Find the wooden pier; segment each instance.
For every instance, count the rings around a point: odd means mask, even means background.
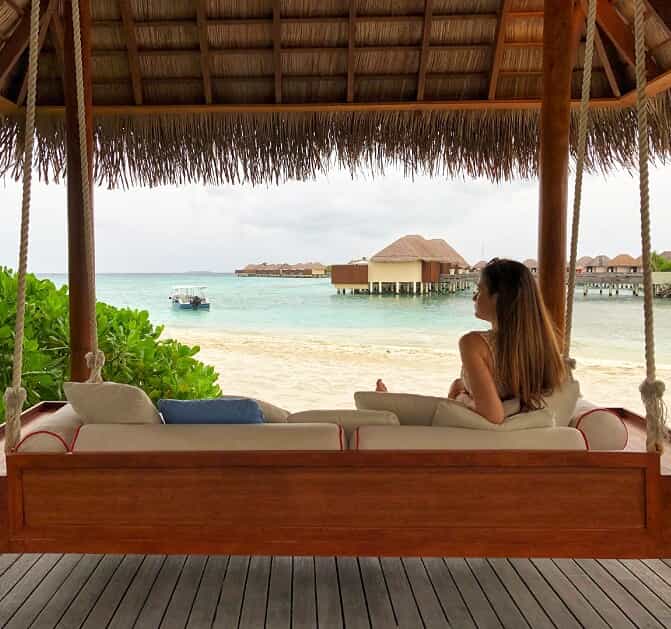
[[[643,295],[643,273],[625,273],[603,272],[601,273],[581,273],[576,276],[576,288],[582,290],[582,295],[587,296],[592,292],[598,291],[599,295],[619,296],[622,291],[629,291],[634,297]],[[671,297],[671,273],[653,273],[653,293],[655,297]]]

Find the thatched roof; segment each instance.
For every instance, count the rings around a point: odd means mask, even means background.
[[[420,261],[445,263],[460,268],[469,268],[468,262],[459,254],[443,239],[434,239],[428,240],[419,235],[407,235],[397,240],[370,258],[372,262],[405,262]]]
[[[523,263],[527,268],[532,269],[537,268],[538,266],[538,262],[534,259],[525,259]]]
[[[487,266],[488,262],[484,260],[480,260],[472,267],[474,271],[475,270],[479,271],[483,269]]]
[[[535,176],[542,74],[543,0],[393,0],[245,0],[129,0],[92,0],[92,70],[97,182],[114,187],[134,183],[149,185],[194,181],[216,183],[248,181],[254,183],[310,178],[336,164],[352,169],[381,169],[388,163],[402,164],[408,174],[485,176],[495,180]],[[591,169],[633,165],[636,146],[631,39],[631,0],[599,3],[601,48],[595,58],[588,162]],[[27,0],[0,0],[0,172],[14,172],[20,160],[22,109],[25,98]],[[37,166],[44,179],[64,176],[63,71],[63,23],[58,0],[46,0],[38,86],[39,117]],[[652,154],[664,158],[671,149],[671,25],[666,0],[648,0],[647,39],[652,93],[658,95],[651,105]],[[579,99],[585,43],[578,44],[572,96]]]
[[[579,268],[585,268],[589,266],[593,266],[594,264],[594,259],[591,257],[587,256],[583,256],[577,260],[576,265]]]
[[[627,254],[620,254],[610,260],[610,266],[616,267],[627,266],[636,266],[636,261],[631,255]]]
[[[258,264],[249,264],[244,267],[243,271],[247,272],[260,271],[277,271],[304,270],[308,271],[313,270],[323,271],[326,267],[322,264],[318,262],[309,262],[292,264],[286,263],[274,264],[264,263]]]
[[[669,261],[671,261],[671,251],[665,251],[660,254],[660,256]]]
[[[598,255],[593,259],[593,263],[592,266],[597,268],[604,267],[608,267],[610,264],[610,260],[608,256],[602,255]]]

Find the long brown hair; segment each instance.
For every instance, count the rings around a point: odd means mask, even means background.
[[[519,398],[523,409],[530,410],[542,407],[542,396],[560,386],[566,378],[566,369],[560,351],[557,331],[550,318],[537,284],[529,269],[519,262],[503,259],[494,259],[482,270],[482,278],[492,296],[496,295],[496,331],[493,342],[496,376],[503,388],[512,396]]]

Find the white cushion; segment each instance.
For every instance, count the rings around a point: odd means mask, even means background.
[[[399,425],[399,421],[395,414],[387,411],[345,410],[312,410],[291,414],[288,418],[288,423],[331,423],[338,424],[343,427],[347,438],[349,440],[353,432],[357,427],[365,425]]]
[[[552,428],[554,424],[554,418],[552,413],[545,409],[516,414],[505,418],[501,424],[495,424],[464,405],[452,400],[444,400],[438,406],[431,425],[437,426],[505,432],[538,428]]]
[[[161,418],[153,403],[143,390],[131,385],[111,382],[95,383],[65,382],[64,389],[67,398],[76,412],[81,416],[85,424],[161,424]]]
[[[188,425],[184,424],[162,425],[139,425],[87,424],[81,428],[73,448],[73,452],[214,451],[295,450],[337,451],[345,448],[343,429],[334,424],[293,424],[269,423],[265,424],[235,425]]]
[[[436,426],[364,426],[356,429],[353,440],[354,449],[363,450],[583,450],[587,450],[585,441],[579,430],[567,427],[520,430],[508,432],[477,430]]]
[[[578,381],[567,381],[560,387],[554,391],[551,395],[544,397],[545,408],[553,413],[556,425],[565,427],[569,426],[573,417],[577,402],[580,396],[580,390]]]
[[[447,397],[424,396],[425,395],[369,391],[361,391],[354,394],[355,405],[357,409],[389,411],[396,415],[401,425],[420,425],[431,426],[438,405],[444,401],[449,401]],[[505,416],[512,415],[520,411],[519,399],[510,399],[503,402]]]
[[[247,398],[247,396],[224,395],[220,396],[227,399],[236,398],[241,398],[254,399],[260,407],[265,422],[270,423],[285,423],[290,413],[290,412],[272,404],[255,398]]]
[[[14,451],[22,453],[32,452],[53,453],[61,453],[69,451],[77,431],[82,425],[82,419],[74,410],[70,404],[66,404],[55,412],[43,415],[34,421],[29,423],[22,431],[22,438]]]
[[[616,451],[625,449],[628,442],[628,430],[626,424],[614,411],[601,407],[586,400],[580,399],[576,407],[576,412],[571,425],[582,432],[588,444],[589,450],[599,450]]]

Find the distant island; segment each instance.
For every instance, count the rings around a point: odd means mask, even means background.
[[[269,264],[265,262],[261,264],[249,264],[243,268],[235,271],[236,275],[242,277],[288,277],[311,278],[321,278],[328,277],[329,273],[329,268],[318,262],[309,262],[293,264],[284,263],[280,264]]]

